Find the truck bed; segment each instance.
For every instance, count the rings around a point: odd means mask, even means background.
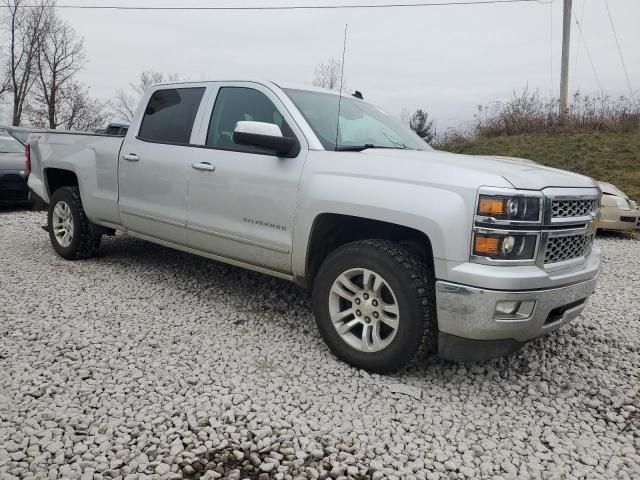
[[[55,178],[55,169],[67,170],[75,173],[78,178],[85,211],[96,223],[119,225],[120,221],[117,202],[118,198],[118,157],[125,137],[79,132],[42,131],[31,134],[29,141],[31,152],[32,171],[29,180],[29,187],[48,204],[50,192],[47,187],[47,179]]]

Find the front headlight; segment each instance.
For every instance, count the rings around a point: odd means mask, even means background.
[[[532,260],[535,258],[538,235],[534,234],[519,234],[512,232],[501,233],[495,232],[488,233],[480,232],[474,232],[473,255],[479,257],[485,257],[494,260],[509,260],[513,261],[528,260]]]
[[[621,197],[616,196],[614,197],[613,197],[616,203],[616,206],[620,209],[627,210],[631,209],[629,203],[626,199]]]
[[[519,195],[515,196],[505,195],[490,195],[480,194],[478,201],[477,215],[481,217],[486,217],[497,220],[509,221],[536,222],[540,221],[541,215],[541,201],[540,197],[531,197]]]

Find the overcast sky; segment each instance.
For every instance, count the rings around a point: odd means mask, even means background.
[[[316,63],[341,55],[345,23],[349,25],[345,74],[349,88],[362,91],[366,99],[397,115],[404,108],[425,108],[436,119],[439,130],[473,118],[477,105],[505,98],[527,86],[546,95],[557,95],[559,88],[562,0],[556,0],[551,4],[529,3],[442,7],[346,10],[169,12],[165,11],[60,10],[60,14],[84,37],[89,62],[80,77],[90,86],[93,95],[103,99],[111,98],[116,90],[135,80],[141,71],[149,69],[178,74],[184,79],[266,79],[310,83]],[[574,10],[579,20],[602,88],[611,95],[621,95],[629,92],[603,0],[574,0]],[[633,89],[640,90],[640,0],[608,0]],[[385,0],[215,0],[57,0],[61,4],[82,4],[165,6],[391,3]],[[594,94],[599,88],[579,33],[574,21],[572,36],[570,89]]]

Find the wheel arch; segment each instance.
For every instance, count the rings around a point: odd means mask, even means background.
[[[433,269],[434,265],[434,258],[432,242],[427,234],[414,228],[399,224],[357,216],[334,213],[322,213],[315,218],[312,225],[306,251],[304,284],[310,287],[320,266],[326,257],[333,251],[343,245],[356,241],[371,239],[389,240],[405,246],[420,255]]]
[[[45,168],[43,172],[44,176],[44,181],[47,191],[48,197],[51,198],[56,190],[62,187],[79,187],[79,182],[78,177],[74,171],[66,169],[56,168]]]

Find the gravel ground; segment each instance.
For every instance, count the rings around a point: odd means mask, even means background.
[[[624,479],[640,478],[640,241],[611,237],[598,240],[606,258],[599,288],[583,316],[572,325],[534,342],[512,358],[471,365],[455,364],[424,356],[396,376],[371,375],[333,359],[315,329],[306,293],[292,284],[124,237],[105,239],[100,259],[69,263],[56,256],[40,226],[46,222],[43,213],[7,211],[0,213],[0,478],[142,479],[146,478],[229,479],[351,478]]]

